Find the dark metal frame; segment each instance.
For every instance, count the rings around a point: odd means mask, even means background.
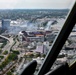
[[[46,57],[45,58],[44,62],[39,70],[37,75],[43,75],[47,73],[49,71],[56,59],[64,44],[71,32],[76,22],[76,1],[75,3],[67,18],[61,30],[53,43],[52,46],[51,51],[50,49]]]

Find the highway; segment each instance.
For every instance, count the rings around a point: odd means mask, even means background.
[[[8,38],[4,36],[0,35],[0,37],[1,37],[9,41],[2,50],[3,51],[8,50],[9,51],[14,42],[12,37]]]
[[[10,39],[4,36],[0,35],[0,37],[1,37],[9,41],[10,43]]]
[[[3,53],[6,49],[7,50],[9,54],[10,50],[10,49],[14,43],[13,38],[9,38],[10,43],[9,41],[7,44],[3,47],[5,48],[2,48]]]
[[[16,43],[12,48],[13,50],[17,50],[19,44],[20,43],[16,40],[15,39]]]
[[[0,35],[0,37],[7,39],[9,42],[7,42],[7,43],[4,47],[3,49],[2,47],[2,56],[5,50],[6,51],[7,49],[8,53],[10,53],[10,49],[14,43],[13,38],[12,37],[8,38],[4,36]],[[7,57],[9,55],[5,55],[4,58],[4,59],[1,60],[4,61]],[[2,63],[1,61],[0,64]]]

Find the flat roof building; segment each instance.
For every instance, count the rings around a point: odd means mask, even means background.
[[[10,26],[10,21],[12,20],[8,19],[3,19],[2,22],[2,29],[4,30],[8,30],[8,29]]]

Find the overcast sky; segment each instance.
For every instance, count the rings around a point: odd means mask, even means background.
[[[75,0],[0,0],[0,9],[63,9],[72,7],[73,4]]]

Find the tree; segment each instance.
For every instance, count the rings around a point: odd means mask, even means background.
[[[9,71],[8,70],[7,75],[13,75],[11,71]]]
[[[18,58],[17,54],[13,53],[11,53],[10,55],[9,53],[8,59],[10,60],[14,60],[18,59]]]
[[[4,53],[2,54],[7,55],[8,53],[8,51],[4,51]]]
[[[1,59],[5,58],[3,57],[5,56],[0,56]]]
[[[20,54],[19,51],[15,50],[13,51],[12,52],[16,54]]]
[[[2,53],[2,49],[0,47],[0,53]]]
[[[0,66],[0,70],[3,70],[3,68],[1,64]]]
[[[40,53],[35,53],[34,56],[36,58],[41,56]]]

